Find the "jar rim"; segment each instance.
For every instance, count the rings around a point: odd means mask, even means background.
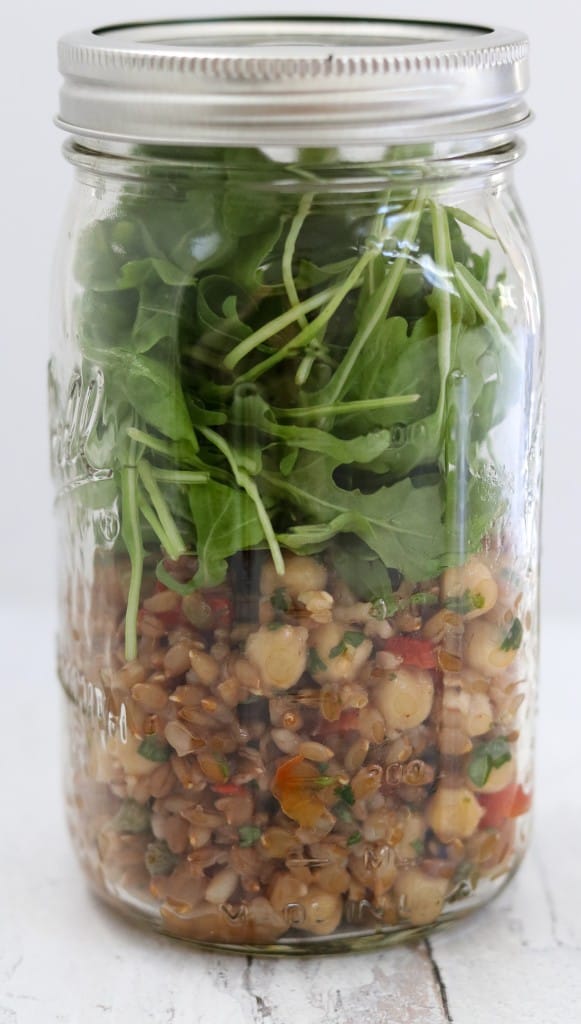
[[[531,116],[524,95],[528,85],[528,39],[521,31],[476,25],[402,19],[271,16],[258,16],[147,22],[106,26],[68,34],[59,41],[59,68],[64,78],[56,124],[70,133],[114,140],[161,144],[329,146],[344,143],[418,142],[513,131]]]

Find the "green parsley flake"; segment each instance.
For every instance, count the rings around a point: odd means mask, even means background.
[[[345,804],[340,802],[333,806],[332,811],[335,816],[340,820],[346,823],[351,823],[353,820],[351,812]]]
[[[346,631],[344,635],[344,642],[350,646],[356,648],[360,646],[366,638],[363,632],[357,631]]]
[[[503,737],[498,737],[476,747],[472,754],[468,767],[468,776],[478,789],[485,785],[493,769],[497,769],[509,761],[512,757],[508,741]]]
[[[506,652],[519,649],[521,645],[523,637],[523,628],[521,620],[519,618],[515,618],[512,623],[510,628],[500,648],[501,650]]]
[[[171,756],[173,752],[172,748],[162,739],[154,734],[144,738],[141,742],[138,748],[138,754],[151,761],[158,762],[167,762]]]
[[[253,846],[260,838],[261,834],[261,830],[258,826],[248,825],[240,826],[238,830],[240,840],[239,844],[241,848],[247,848]]]
[[[282,588],[277,588],[271,596],[270,601],[273,608],[278,611],[283,612],[287,612],[290,608],[291,604],[287,592]]]
[[[119,809],[111,822],[112,828],[116,831],[122,833],[138,834],[147,831],[150,825],[150,812],[149,808],[131,798],[126,798],[122,803]]]
[[[337,785],[335,789],[335,793],[346,805],[353,806],[355,802],[355,797],[351,785],[347,784],[348,785]]]
[[[467,588],[462,595],[452,596],[446,599],[444,603],[447,609],[459,615],[465,615],[478,608],[483,606],[484,600],[482,595],[476,595]]]
[[[346,653],[347,645],[343,639],[341,642],[332,648],[329,652],[329,656],[334,659]]]
[[[314,648],[310,648],[309,650],[307,662],[307,668],[310,674],[315,674],[326,670],[327,666],[322,660]]]
[[[362,835],[360,831],[354,831],[347,839],[347,845],[352,846],[358,843],[362,840]]]

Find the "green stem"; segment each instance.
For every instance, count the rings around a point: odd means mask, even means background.
[[[279,417],[297,419],[308,419],[330,414],[337,416],[379,409],[404,407],[413,404],[419,400],[420,394],[411,394],[409,395],[393,396],[381,398],[358,400],[332,404],[318,405],[294,409],[275,409],[273,410]]]
[[[284,575],[285,570],[284,559],[270,520],[255,483],[246,472],[239,467],[234,454],[225,439],[209,428],[201,427],[200,431],[224,456],[230,465],[235,481],[247,494],[255,506],[257,514],[270,550],[274,566],[278,575]]]
[[[472,215],[459,208],[447,205],[446,210],[450,214],[458,221],[465,224],[491,240],[497,241],[497,237],[493,229]]]
[[[470,414],[469,387],[467,377],[459,371],[455,371],[450,374],[447,384],[447,412],[444,450],[445,472],[445,520],[448,554],[455,561],[464,561],[468,549],[467,530],[469,511],[468,493],[469,463],[468,450],[471,418]]]
[[[431,201],[432,223],[435,261],[441,275],[446,278],[447,287],[434,287],[434,296],[436,304],[436,313],[438,324],[438,359],[440,379],[440,390],[436,414],[440,435],[443,429],[446,401],[446,388],[452,360],[452,319],[451,292],[453,288],[454,268],[447,214],[443,207]]]
[[[179,484],[195,484],[207,482],[210,478],[209,473],[203,472],[180,470],[174,470],[152,467],[152,472],[155,479],[163,482]]]
[[[198,467],[200,472],[206,478],[212,477],[227,482],[227,474],[216,467],[209,467],[204,462],[191,452],[191,449],[177,442],[166,442],[136,428],[130,428],[127,433],[134,440],[154,451],[177,463],[186,462]],[[159,470],[154,469],[154,475],[158,476]]]
[[[455,272],[460,288],[466,299],[470,302],[484,324],[490,328],[502,345],[506,347],[518,365],[520,365],[519,354],[512,340],[484,288],[462,264],[455,263]]]
[[[292,270],[292,263],[299,234],[310,211],[313,199],[315,194],[311,192],[303,195],[289,229],[285,242],[282,263],[282,276],[288,299],[291,307],[300,307],[300,302]],[[305,315],[302,311],[296,321],[304,328],[308,323]]]
[[[424,203],[424,196],[421,192],[408,209],[408,222],[400,244],[401,249],[384,281],[382,288],[376,293],[377,297],[374,311],[360,327],[343,360],[328,384],[321,390],[320,395],[331,405],[338,400],[348,382],[353,369],[367,341],[380,322],[385,319],[399,286],[406,264],[407,251],[415,239],[419,226]]]
[[[130,464],[122,468],[121,475],[122,535],[129,555],[131,571],[125,618],[125,656],[127,661],[133,661],[137,656],[137,619],[140,601],[140,595],[143,572],[143,545],[139,518],[137,472],[134,462],[136,455],[136,444],[131,440],[128,456]]]
[[[200,464],[200,460],[196,458],[192,451],[190,446],[184,443],[176,442],[169,442],[153,436],[137,428],[128,428],[127,433],[131,439],[160,454],[175,461],[188,461],[194,464]]]
[[[171,546],[171,542],[163,528],[158,518],[153,510],[146,500],[143,494],[139,494],[138,499],[139,510],[156,535],[161,545],[168,554]]]
[[[378,249],[368,249],[357,262],[343,284],[327,290],[326,298],[332,297],[320,314],[287,343],[271,356],[255,366],[240,377],[238,382],[251,382],[278,363],[295,353],[298,349],[303,348],[316,338],[333,316],[350,291],[359,285],[362,276],[368,263],[378,255]]]
[[[283,313],[266,324],[241,342],[231,350],[223,360],[223,364],[227,370],[233,370],[243,358],[264,342],[297,321],[301,315],[311,312],[323,305],[333,294],[335,288],[327,288]]]
[[[150,499],[170,546],[166,549],[170,559],[175,560],[186,551],[186,546],[181,536],[168,506],[154,477],[150,464],[146,460],[141,459],[138,466],[138,470],[141,481]]]

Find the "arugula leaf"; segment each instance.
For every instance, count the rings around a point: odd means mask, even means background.
[[[336,485],[333,475],[334,462],[319,455],[307,455],[297,464],[296,483],[266,472],[261,475],[274,494],[283,496],[307,514],[311,520],[325,526],[318,539],[328,541],[342,533],[354,533],[378,554],[385,566],[397,569],[410,580],[421,579],[437,574],[445,548],[445,539],[442,521],[442,496],[438,483],[419,486],[407,479],[367,495],[358,490],[344,490]],[[313,543],[313,534],[309,527],[297,526],[278,538],[294,551],[300,551],[304,540],[308,545]]]
[[[196,532],[196,547],[199,565],[194,581],[196,587],[209,587],[218,585],[225,579],[227,568],[227,558],[239,551],[255,547],[264,543],[264,533],[253,503],[244,491],[225,486],[214,481],[210,481],[201,487],[193,487],[190,492],[190,508]]]

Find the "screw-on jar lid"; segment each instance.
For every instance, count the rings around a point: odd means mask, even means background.
[[[59,67],[64,77],[57,123],[71,133],[115,140],[179,144],[328,146],[354,142],[365,144],[422,141],[470,135],[499,134],[525,122],[530,113],[523,96],[528,83],[527,37],[518,31],[478,26],[414,21],[352,18],[259,17],[178,21],[114,26],[68,34],[59,43]]]

